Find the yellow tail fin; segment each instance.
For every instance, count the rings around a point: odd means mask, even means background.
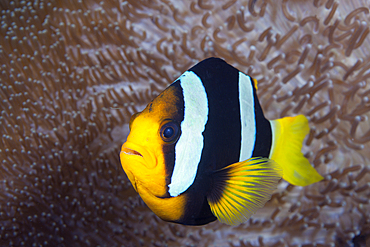
[[[295,117],[287,117],[271,121],[273,137],[272,148],[270,154],[270,158],[279,164],[283,169],[283,179],[294,185],[305,186],[322,180],[323,178],[311,165],[301,152],[303,140],[309,131],[308,121],[306,117],[302,115],[299,115]]]

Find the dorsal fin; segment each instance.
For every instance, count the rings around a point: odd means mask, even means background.
[[[253,81],[255,89],[256,89],[257,92],[258,89],[258,84],[257,80],[251,77]]]
[[[270,199],[273,192],[276,189],[278,181],[282,178],[282,168],[275,162],[266,158],[255,157],[244,161],[232,164],[222,169],[217,171],[213,174],[215,183],[213,188],[210,194],[207,198],[209,204],[212,212],[221,222],[231,225],[237,225],[244,222]]]

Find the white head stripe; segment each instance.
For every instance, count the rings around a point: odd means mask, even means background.
[[[206,91],[200,78],[193,71],[187,71],[178,78],[183,91],[184,107],[184,119],[181,124],[181,135],[175,147],[175,163],[174,168],[169,186],[169,194],[174,197],[180,194],[189,188],[194,182],[203,149],[203,132],[208,119],[208,103]]]
[[[254,149],[256,134],[256,127],[255,114],[254,107],[255,109],[254,100],[253,87],[254,83],[250,77],[246,75],[239,71],[239,96],[241,124],[241,145],[239,161],[243,161],[251,157]]]

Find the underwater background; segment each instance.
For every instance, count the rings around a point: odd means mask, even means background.
[[[370,74],[369,1],[304,0],[262,0],[230,1],[200,0],[184,1],[164,0],[96,1],[92,0],[36,1],[1,1],[0,52],[0,246],[280,246],[365,246],[370,240],[370,128],[369,124],[370,110]],[[303,152],[320,174],[325,177],[324,181],[302,188],[281,181],[271,200],[244,224],[233,227],[216,222],[200,227],[183,226],[162,221],[149,210],[132,187],[119,163],[119,151],[128,134],[128,123],[131,115],[140,110],[183,72],[201,60],[211,56],[219,57],[258,80],[258,95],[266,117],[272,119],[293,115],[303,114],[309,117],[311,130],[304,143]]]

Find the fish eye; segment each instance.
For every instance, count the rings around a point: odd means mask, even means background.
[[[167,143],[172,143],[176,141],[177,141],[178,138],[180,133],[180,129],[178,125],[174,122],[168,122],[164,124],[163,124],[160,131],[160,135],[163,141]]]

